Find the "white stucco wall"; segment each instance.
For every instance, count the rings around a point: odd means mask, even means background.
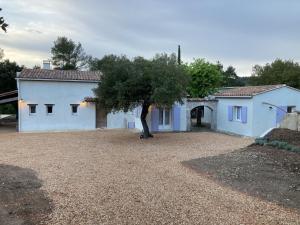
[[[217,130],[222,131],[233,133],[246,136],[252,136],[253,134],[252,130],[253,118],[253,100],[251,99],[239,98],[218,98],[217,111]],[[247,123],[243,123],[239,121],[234,121],[236,120],[230,121],[228,119],[228,106],[246,106],[247,108]]]
[[[288,87],[283,87],[278,89],[258,95],[253,98],[254,115],[253,126],[253,136],[259,136],[264,133],[271,128],[276,127],[276,111],[277,111],[276,107],[270,107],[270,105],[264,104],[262,103],[265,102],[278,106],[296,106],[296,110],[300,111],[300,92],[296,90],[292,89]]]
[[[110,129],[123,128],[127,128],[128,121],[129,122],[134,122],[135,124],[135,129],[142,131],[143,129],[140,118],[142,107],[138,107],[133,110],[133,111],[126,113],[122,111],[117,112],[113,113],[109,113],[107,117],[107,128]],[[178,103],[174,103],[180,107],[180,131],[186,131],[187,124],[186,119],[186,112],[187,114],[186,104],[182,105]],[[149,112],[146,118],[147,123],[150,130],[151,132],[151,108],[150,106],[149,111]],[[173,124],[173,118],[171,113],[171,124]]]
[[[188,100],[184,99],[183,102],[183,104],[182,105],[178,103],[175,104],[178,106],[179,106],[181,110],[180,111],[180,131],[187,131],[187,122],[186,118],[187,118],[186,114],[191,112],[187,111],[187,107],[185,106],[187,106],[186,101]]]
[[[209,123],[209,124],[211,123],[212,115],[212,109],[211,111],[208,107],[204,107],[204,117],[202,117],[201,122],[205,123]]]
[[[134,112],[128,112],[126,113],[122,111],[118,111],[120,112],[112,112],[107,115],[107,128],[110,129],[116,129],[127,128],[128,126],[128,122],[133,122],[135,121],[134,116]]]
[[[52,131],[75,130],[86,130],[95,129],[96,124],[95,103],[82,103],[84,97],[90,96],[94,96],[92,89],[97,88],[97,83],[80,82],[40,81],[36,81],[18,80],[19,100],[21,99],[24,101],[19,101],[19,132],[40,131]],[[37,104],[37,111],[35,115],[29,115],[29,108],[28,104]],[[77,115],[72,115],[71,107],[70,104],[80,104]],[[47,115],[45,104],[54,104],[53,109],[53,115]]]

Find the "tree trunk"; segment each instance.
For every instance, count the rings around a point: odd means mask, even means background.
[[[149,128],[147,124],[146,118],[148,114],[148,110],[150,105],[149,103],[145,103],[144,101],[142,108],[141,117],[141,121],[143,128],[143,135],[142,133],[141,138],[147,138],[152,137],[154,136],[150,133]]]

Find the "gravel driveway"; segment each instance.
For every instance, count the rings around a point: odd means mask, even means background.
[[[209,132],[193,133],[173,133],[157,134],[154,139],[144,140],[138,140],[138,134],[122,131],[101,131],[87,132],[30,134],[0,133],[0,163],[27,168],[34,170],[43,182],[42,188],[53,202],[54,208],[46,224],[72,224],[76,225],[85,224],[91,225],[100,224],[300,224],[300,212],[283,208],[277,205],[235,191],[221,185],[183,166],[180,162],[189,159],[216,155],[232,151],[250,144],[253,140]]]

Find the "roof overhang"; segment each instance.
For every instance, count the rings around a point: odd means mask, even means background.
[[[215,98],[235,98],[246,99],[250,99],[254,97],[252,96],[215,96]]]
[[[15,91],[11,91],[3,93],[0,94],[0,104],[4,104],[8,103],[15,102],[18,100],[18,90],[13,90]]]
[[[89,83],[98,83],[101,81],[91,80],[70,80],[54,79],[33,79],[27,78],[17,77],[16,80],[25,81],[42,81],[57,82],[74,82]]]

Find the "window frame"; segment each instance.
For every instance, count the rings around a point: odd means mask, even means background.
[[[46,108],[46,114],[50,116],[54,114],[54,110],[53,109],[55,104],[45,104]],[[52,107],[52,111],[50,114],[48,111],[48,107],[51,106]]]
[[[234,116],[233,114],[234,121],[241,122],[242,122],[242,106],[234,106],[234,111],[233,109]]]
[[[71,114],[74,115],[78,115],[78,109],[80,105],[81,104],[70,104],[71,108]],[[76,107],[76,112],[73,111],[73,107]]]
[[[159,108],[158,117],[158,126],[159,130],[171,130],[172,128],[172,109],[170,108]],[[167,122],[169,123],[166,123]]]
[[[36,115],[37,113],[37,105],[39,104],[27,104],[29,108],[29,115],[32,116]],[[35,107],[35,111],[34,109],[35,112],[32,112],[32,107]]]

